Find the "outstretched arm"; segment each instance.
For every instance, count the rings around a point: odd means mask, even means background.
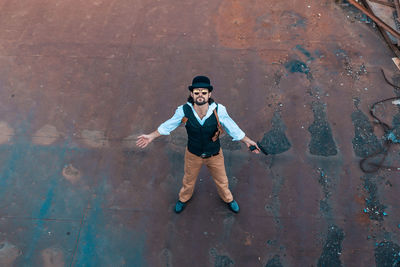
[[[261,151],[256,142],[255,142],[246,136],[245,134],[238,126],[230,117],[227,112],[225,107],[219,103],[218,108],[218,115],[221,123],[224,128],[228,134],[232,137],[233,137],[233,141],[239,141],[239,140],[246,144],[247,147],[250,148],[250,146],[254,146],[256,148],[252,150],[252,152],[257,154]]]
[[[137,142],[136,140],[136,145],[141,148],[144,148],[149,144],[156,138],[162,135],[157,130],[147,135],[141,135],[139,136]]]
[[[172,118],[171,118],[165,122],[160,125],[157,130],[149,134],[139,135],[137,142],[136,140],[136,145],[141,148],[144,148],[149,144],[156,138],[162,135],[169,135],[171,131],[175,129],[180,125],[181,121],[184,116],[183,106],[179,106],[176,111]]]

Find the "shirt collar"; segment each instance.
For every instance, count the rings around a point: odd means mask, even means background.
[[[210,103],[206,116],[201,120],[200,119],[198,116],[199,115],[195,112],[193,104],[189,102],[186,103],[192,108],[194,114],[200,121],[204,121],[205,120],[209,117],[210,117],[213,112],[213,111],[217,106],[215,102],[214,101],[211,105]]]

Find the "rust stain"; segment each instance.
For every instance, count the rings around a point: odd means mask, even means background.
[[[69,181],[73,184],[75,184],[80,179],[81,175],[80,171],[70,164],[66,166],[65,166],[62,172],[63,176]]]
[[[238,0],[232,1],[223,1],[218,10],[216,18],[216,31],[220,45],[231,48],[240,49],[245,49],[253,46],[253,40],[255,39],[255,35],[253,30],[255,26],[254,15],[247,9],[243,6],[242,2]]]
[[[245,232],[245,240],[244,245],[247,246],[251,246],[252,242],[252,238],[250,233],[249,232]]]

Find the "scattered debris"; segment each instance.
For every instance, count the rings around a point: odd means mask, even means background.
[[[383,221],[383,216],[387,216],[387,213],[385,212],[386,206],[380,203],[379,199],[378,198],[378,189],[376,184],[374,181],[374,177],[365,176],[360,178],[364,181],[364,186],[363,186],[365,191],[368,195],[369,196],[365,198],[366,208],[363,209],[363,212],[367,214],[371,220],[379,221]]]
[[[400,264],[400,246],[397,244],[393,242],[389,241],[384,241],[380,243],[376,243],[375,254],[375,258],[376,266],[380,267],[381,266],[399,266]]]

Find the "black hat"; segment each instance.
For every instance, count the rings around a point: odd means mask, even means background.
[[[203,76],[197,76],[193,78],[192,85],[187,88],[191,91],[195,88],[207,88],[210,92],[213,90],[213,86],[211,86],[209,77]]]

